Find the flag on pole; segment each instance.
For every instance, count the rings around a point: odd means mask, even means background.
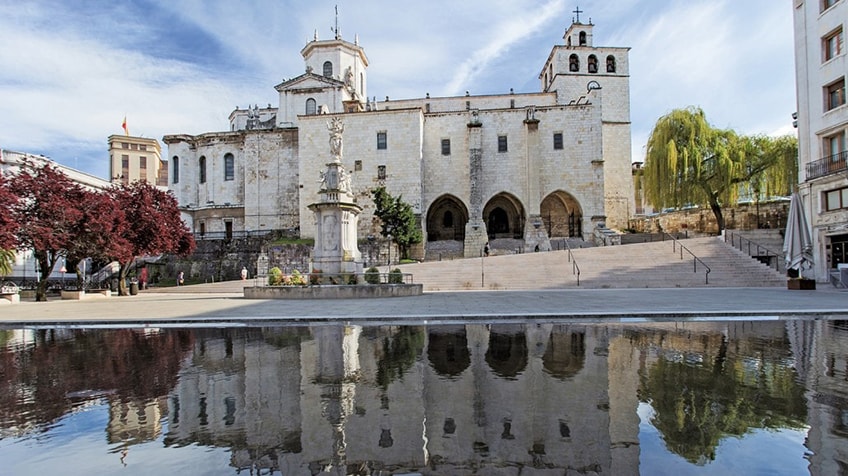
[[[122,127],[124,131],[126,136],[130,136],[129,135],[127,124],[126,116],[125,115],[122,123]]]

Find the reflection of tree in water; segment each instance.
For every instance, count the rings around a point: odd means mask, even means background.
[[[806,417],[806,403],[804,397],[804,388],[796,383],[796,372],[782,355],[778,356],[767,348],[774,342],[760,342],[759,347],[747,355],[759,355],[759,360],[727,355],[727,340],[723,338],[719,351],[712,359],[661,358],[643,374],[639,399],[650,404],[655,412],[651,422],[661,433],[668,449],[693,463],[704,464],[715,459],[716,448],[720,440],[727,436],[741,436],[753,429],[802,428]]]
[[[383,346],[384,352],[377,365],[377,384],[385,390],[389,384],[403,376],[404,372],[410,368],[421,355],[424,347],[425,339],[424,329],[420,327],[404,326],[395,334],[384,338]]]
[[[40,330],[36,332],[34,343],[22,349],[3,349],[0,353],[0,408],[6,414],[0,415],[0,426],[14,425],[23,427],[49,422],[62,416],[76,404],[108,395],[121,401],[133,401],[145,402],[168,394],[175,384],[183,355],[191,349],[193,338],[191,332],[179,331],[148,333],[131,329],[106,331],[77,330],[63,332],[59,338],[54,330]],[[20,398],[25,392],[28,398]]]

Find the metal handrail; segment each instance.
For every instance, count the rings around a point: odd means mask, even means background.
[[[725,231],[724,240],[726,244],[728,240],[728,235],[730,235],[730,245],[738,249],[743,252],[743,239],[747,244],[747,254],[752,257],[757,256],[771,257],[773,256],[777,258],[774,268],[776,271],[780,271],[780,262],[785,259],[785,254],[775,252],[751,240],[740,235],[736,235],[735,233]],[[755,245],[756,256],[751,253],[751,244]],[[737,247],[735,238],[739,237],[739,244]]]
[[[567,239],[565,241],[567,252],[568,261],[572,263],[572,273],[577,276],[577,286],[580,287],[580,270],[576,260],[573,255],[572,250],[569,243]]]
[[[697,264],[700,262],[702,266],[706,269],[705,276],[705,284],[709,284],[709,274],[711,271],[710,267],[699,258],[687,248],[680,243],[672,236],[666,232],[663,232],[663,241],[665,241],[665,235],[673,241],[673,252],[677,252],[676,251],[678,245],[680,248],[680,259],[683,260],[683,252],[684,250],[688,253],[693,257],[693,272],[697,272]]]

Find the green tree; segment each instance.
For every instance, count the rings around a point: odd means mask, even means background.
[[[386,237],[391,237],[392,241],[397,244],[402,259],[408,258],[410,245],[420,243],[423,239],[423,235],[417,224],[417,219],[410,204],[403,201],[401,195],[394,197],[389,194],[383,186],[372,191],[375,208],[374,215],[380,219],[382,223],[381,236]]]
[[[707,121],[703,111],[696,107],[674,110],[657,121],[647,143],[646,161],[642,181],[648,201],[656,208],[679,207],[690,204],[709,206],[715,216],[720,233],[725,227],[722,207],[736,202],[740,188],[749,187],[757,194],[787,195],[797,181],[797,140],[788,136],[778,138],[738,136],[734,131],[714,128]]]

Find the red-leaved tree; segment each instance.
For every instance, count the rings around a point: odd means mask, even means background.
[[[83,271],[78,264],[86,258],[91,258],[96,262],[108,261],[110,257],[123,254],[131,248],[127,239],[123,234],[123,229],[127,226],[124,212],[119,209],[110,193],[84,190],[82,202],[79,207],[81,214],[80,219],[73,227],[70,242],[66,243],[66,264],[67,270],[76,270],[78,286],[81,290],[84,282]]]
[[[31,249],[39,267],[40,277],[36,290],[36,301],[45,301],[49,277],[58,259],[63,256],[66,244],[71,241],[76,225],[83,215],[79,208],[84,196],[83,189],[51,164],[41,166],[25,163],[20,172],[12,177],[9,182],[10,191],[19,198],[11,208],[10,218],[18,225],[15,243],[17,249]]]
[[[148,183],[139,181],[126,185],[117,186],[110,190],[116,207],[123,213],[123,225],[118,232],[117,237],[125,242],[126,246],[115,246],[110,248],[111,258],[120,263],[120,295],[127,295],[126,279],[134,261],[138,257],[159,255],[166,253],[181,255],[188,255],[195,250],[195,242],[193,236],[181,218],[176,199],[170,192],[163,191]]]
[[[12,207],[17,201],[16,195],[11,191],[8,180],[0,172],[0,278],[1,278],[11,273],[15,255],[15,237],[18,227],[12,216]]]

